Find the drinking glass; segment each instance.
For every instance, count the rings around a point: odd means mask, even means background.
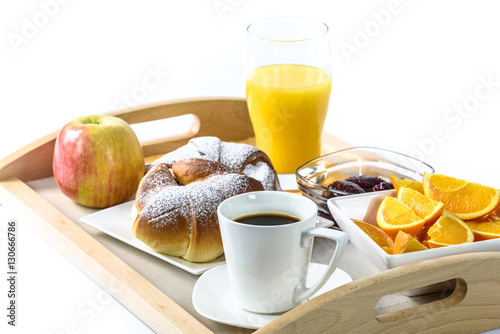
[[[321,155],[321,136],[328,109],[331,90],[331,56],[327,25],[315,19],[291,18],[271,18],[258,21],[248,25],[245,56],[246,90],[247,104],[258,147],[268,155],[278,173],[294,173],[299,166]]]

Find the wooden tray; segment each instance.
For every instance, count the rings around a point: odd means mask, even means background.
[[[418,332],[432,330],[436,333],[465,332],[478,332],[500,327],[500,252],[466,254],[447,257],[400,267],[356,280],[313,299],[290,311],[260,329],[256,333],[367,332]],[[57,130],[0,161],[0,203],[15,212],[18,218],[49,242],[91,278],[157,333],[210,333],[209,329],[165,295],[104,246],[98,242],[31,188],[25,182],[52,176],[52,159]],[[216,136],[225,141],[254,143],[254,136],[244,99],[236,98],[212,98],[208,99],[187,99],[147,105],[112,114],[132,124],[189,114],[195,115],[195,121],[191,130],[183,137],[171,138],[158,142],[144,144],[143,149],[148,160],[182,146],[193,136]],[[383,297],[390,294],[449,279],[456,279],[457,287],[449,296],[443,299],[415,307],[381,315],[374,315],[375,304]],[[323,138],[324,151],[331,151],[347,147],[347,144],[326,133]]]

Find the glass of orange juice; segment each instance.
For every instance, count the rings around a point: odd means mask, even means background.
[[[258,21],[249,25],[247,29],[247,39],[245,56],[246,98],[252,124],[256,137],[257,146],[269,156],[278,173],[292,173],[303,164],[321,155],[321,136],[328,109],[331,90],[331,56],[327,25],[317,20],[305,18],[271,18]]]

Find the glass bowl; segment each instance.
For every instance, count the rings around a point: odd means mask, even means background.
[[[434,173],[434,168],[424,162],[409,156],[388,150],[372,147],[355,147],[338,151],[324,155],[310,161],[298,168],[295,174],[298,187],[302,194],[315,202],[319,209],[320,216],[334,220],[327,205],[328,199],[336,197],[353,195],[352,194],[337,190],[327,187],[333,182],[339,180],[344,180],[349,177],[365,175],[379,177],[390,184],[390,173],[399,178],[411,179],[418,181],[422,181],[424,172]],[[388,192],[386,190],[380,192]]]

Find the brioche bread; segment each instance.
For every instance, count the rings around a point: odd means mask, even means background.
[[[263,152],[249,145],[226,143],[212,137],[201,137],[190,141],[187,145],[158,159],[140,182],[136,197],[134,210],[137,214],[132,214],[133,223],[132,230],[135,236],[155,251],[169,255],[178,256],[193,262],[207,262],[215,259],[223,253],[222,242],[217,217],[217,207],[223,200],[238,194],[254,191],[279,189],[279,183],[272,164]]]

